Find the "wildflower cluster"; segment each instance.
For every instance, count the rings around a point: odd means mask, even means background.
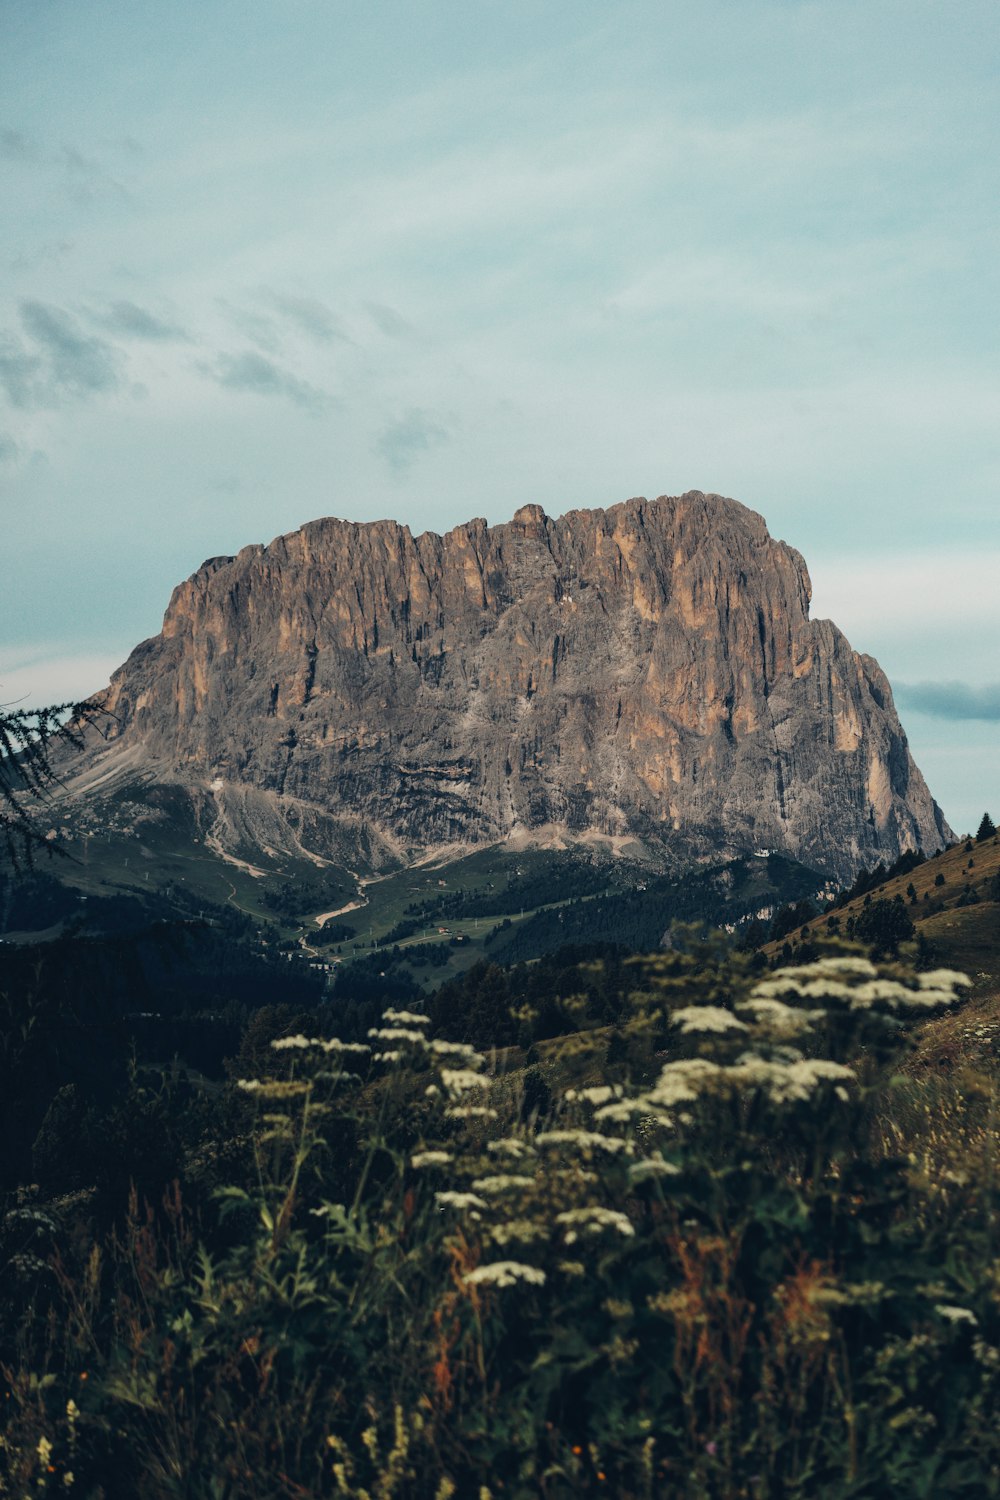
[[[267,1077],[240,1079],[234,1093],[253,1168],[215,1191],[226,1232],[212,1251],[177,1233],[170,1253],[157,1249],[137,1207],[104,1264],[98,1254],[70,1299],[51,1400],[28,1372],[8,1403],[8,1439],[0,1437],[0,1493],[41,1493],[40,1472],[97,1494],[101,1445],[120,1432],[149,1470],[143,1493],[214,1492],[251,1500],[279,1473],[283,1492],[434,1499],[471,1494],[675,1495],[852,1493],[925,1492],[928,1433],[956,1434],[934,1479],[942,1493],[988,1485],[1000,1467],[1000,1277],[995,1258],[993,1200],[981,1185],[928,1189],[903,1136],[873,1151],[865,1136],[905,1037],[905,1021],[954,1006],[968,982],[949,970],[917,975],[848,955],[777,971],[754,984],[739,969],[668,1004],[647,1067],[632,1083],[591,1055],[562,1070],[546,1057],[546,1107],[527,1107],[525,1077],[463,1042],[431,1036],[426,1016],[391,1007],[359,1043],[296,1033],[272,1043]],[[962,1256],[939,1229],[955,1193],[981,1215],[963,1219]],[[99,1324],[85,1310],[107,1296]]]

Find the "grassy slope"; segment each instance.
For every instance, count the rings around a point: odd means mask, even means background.
[[[935,963],[967,973],[975,981],[969,1000],[954,1013],[926,1022],[920,1029],[911,1067],[919,1071],[995,1068],[1000,1044],[1000,903],[987,898],[1000,871],[1000,836],[981,842],[964,840],[908,873],[891,879],[869,893],[871,900],[902,898],[918,932],[934,947]],[[837,909],[842,929],[850,916],[858,917],[864,908],[864,895]],[[824,914],[805,925],[809,935],[825,934],[827,918]],[[981,898],[976,904],[961,907],[957,904],[968,886]],[[764,951],[772,958],[782,944],[769,944]],[[906,893],[911,883],[916,892],[915,904]],[[790,940],[794,951],[800,937],[797,931]],[[944,885],[936,885],[937,876],[944,876]]]
[[[985,984],[1000,985],[1000,904],[987,899],[996,876],[1000,873],[1000,839],[996,836],[980,844],[973,841],[970,851],[965,841],[931,858],[909,873],[895,877],[868,893],[872,901],[901,897],[918,930],[935,945],[941,963],[968,972]],[[867,897],[861,896],[835,910],[843,928],[848,918],[860,916]],[[826,930],[827,916],[823,915],[806,924],[806,930],[815,936]],[[976,905],[959,906],[959,900],[968,887],[981,898]],[[906,892],[911,883],[917,894],[913,903]],[[782,945],[772,944],[765,951],[772,955]],[[937,876],[944,876],[944,885],[936,885]]]

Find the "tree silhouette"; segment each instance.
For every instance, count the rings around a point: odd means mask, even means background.
[[[47,853],[64,855],[65,851],[55,848],[33,824],[29,810],[31,802],[46,800],[61,782],[51,763],[52,748],[61,741],[82,749],[84,729],[105,712],[90,702],[60,704],[34,709],[0,709],[0,847],[17,869],[32,864],[35,851],[43,848]]]
[[[897,896],[894,900],[880,899],[874,902],[859,915],[855,923],[855,936],[871,945],[876,956],[895,955],[901,942],[913,937],[914,926],[906,911],[901,897]]]
[[[988,812],[984,812],[983,816],[976,835],[976,840],[980,842],[984,841],[992,837],[996,834],[996,826]]]

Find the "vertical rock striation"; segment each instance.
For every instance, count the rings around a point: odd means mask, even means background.
[[[326,518],[231,558],[212,558],[173,593],[160,635],[135,649],[103,696],[115,719],[115,738],[99,752],[109,771],[126,756],[168,779],[252,790],[364,831],[366,839],[410,855],[437,845],[483,843],[552,830],[640,839],[666,860],[767,847],[838,874],[915,846],[936,849],[950,833],[908,750],[886,677],[872,658],[855,653],[834,624],[809,619],[810,582],[802,556],[770,535],[762,518],[734,501],[696,492],[547,517],[539,505],[525,505],[504,526],[473,520],[440,537],[386,521],[360,525]]]

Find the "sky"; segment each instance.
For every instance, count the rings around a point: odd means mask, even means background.
[[[157,632],[172,588],[202,562],[329,514],[443,531],[476,515],[501,523],[526,501],[562,511],[696,488],[742,500],[808,559],[817,618],[830,617],[888,672],[916,760],[956,830],[974,829],[985,807],[1000,819],[1000,256],[1000,25],[995,0],[614,0],[125,0],[0,0],[0,702],[44,703],[94,692],[137,642]]]

